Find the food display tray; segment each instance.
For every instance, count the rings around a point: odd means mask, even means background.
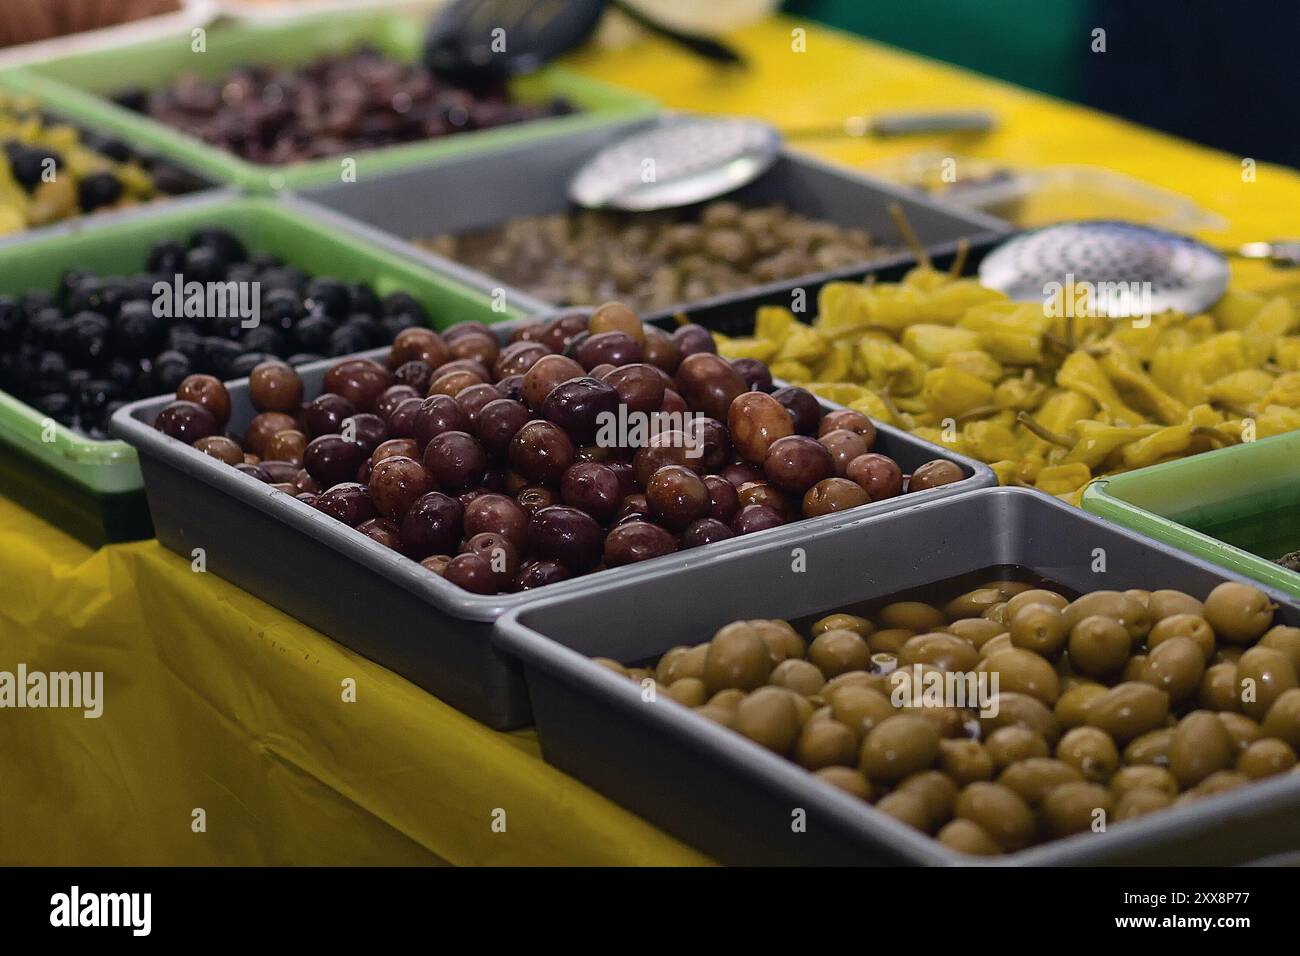
[[[195,35],[188,29],[138,43],[53,59],[0,73],[0,84],[36,93],[64,113],[117,133],[131,142],[183,162],[222,181],[264,194],[313,182],[342,181],[342,156],[278,166],[256,164],[116,104],[109,97],[122,87],[161,88],[186,71],[214,79],[235,66],[250,63],[300,64],[323,54],[344,52],[364,43],[406,62],[419,58],[425,24],[418,15],[355,9],[263,22],[216,21],[204,29],[205,52],[194,53]],[[564,97],[579,109],[574,114],[387,147],[349,151],[346,157],[356,161],[356,176],[361,181],[383,171],[438,157],[471,153],[495,145],[525,141],[550,134],[574,133],[654,110],[653,102],[639,93],[617,89],[560,68],[550,68],[512,82],[512,92],[525,102]]]
[[[386,245],[486,290],[503,289],[508,299],[538,308],[556,308],[495,277],[415,245],[410,239],[473,231],[497,226],[512,218],[559,213],[571,208],[565,192],[572,175],[598,150],[634,132],[653,126],[658,119],[643,118],[610,126],[528,142],[367,178],[364,182],[323,184],[301,191],[304,199],[367,224]],[[784,150],[773,167],[752,184],[725,197],[747,204],[783,204],[794,212],[866,230],[874,237],[900,245],[899,251],[849,267],[754,286],[740,291],[668,307],[654,316],[685,310],[704,325],[711,314],[743,308],[751,318],[754,305],[772,302],[789,305],[792,289],[805,288],[810,302],[821,285],[832,280],[853,280],[892,269],[901,274],[916,263],[914,255],[903,247],[887,208],[897,202],[932,257],[945,261],[964,239],[974,251],[983,251],[1010,234],[1011,227],[980,212],[960,209],[792,150]]]
[[[1270,559],[1300,548],[1300,432],[1293,432],[1164,463],[1094,482],[1086,491],[1081,502],[1088,511],[1300,598],[1300,574],[1278,565]]]
[[[1289,774],[1113,826],[1107,832],[1081,834],[998,858],[967,857],[815,778],[811,773],[660,695],[648,703],[640,686],[589,660],[598,655],[630,663],[652,660],[673,646],[707,641],[724,623],[747,618],[801,619],[990,569],[1022,568],[1076,591],[1169,587],[1203,596],[1226,577],[1222,569],[1028,489],[992,488],[874,515],[723,557],[703,557],[690,566],[632,580],[597,579],[583,595],[559,597],[510,611],[498,624],[495,643],[524,666],[544,759],[721,861],[736,864],[1070,864],[1230,864],[1300,847],[1300,776]],[[1300,624],[1300,603],[1272,590],[1280,623]],[[802,550],[803,573],[792,573],[794,545]],[[803,832],[792,826],[799,809],[805,813]]]
[[[495,729],[517,728],[531,722],[529,700],[518,665],[501,656],[491,644],[492,623],[506,611],[548,595],[581,594],[606,581],[615,582],[691,568],[702,561],[732,557],[768,541],[799,541],[819,528],[835,527],[852,516],[891,510],[926,500],[938,500],[997,483],[991,469],[880,423],[875,450],[894,458],[905,472],[930,459],[943,456],[957,463],[968,477],[963,481],[724,541],[621,568],[606,570],[524,593],[485,596],[470,593],[300,501],[162,434],[151,425],[171,396],[137,402],[118,410],[111,423],[115,432],[137,449],[157,536],[164,546],[188,558],[194,548],[204,548],[208,569],[407,679]],[[243,430],[254,415],[245,378],[228,384],[232,402],[231,429]],[[308,399],[320,393],[324,374],[332,360],[299,368]],[[382,360],[386,349],[365,354]],[[503,339],[510,333],[507,325],[498,330]]]
[[[30,289],[53,289],[68,268],[85,268],[106,275],[142,272],[149,248],[164,237],[183,239],[201,227],[221,226],[243,239],[251,248],[273,253],[313,274],[370,284],[382,295],[402,288],[418,298],[442,327],[470,317],[486,322],[518,316],[495,312],[486,296],[368,244],[364,237],[321,223],[292,201],[237,197],[225,189],[133,210],[54,226],[0,247],[0,293],[21,294]],[[90,545],[152,536],[135,450],[121,440],[92,440],[60,424],[47,431],[43,414],[10,394],[0,390],[0,490]]]

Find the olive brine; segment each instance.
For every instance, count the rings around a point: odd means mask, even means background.
[[[272,361],[252,369],[248,393],[258,413],[242,433],[227,434],[231,400],[220,380],[203,374],[186,378],[154,423],[158,429],[300,499],[471,592],[492,594],[533,588],[600,569],[620,566],[965,479],[960,466],[940,458],[905,475],[894,459],[874,451],[876,428],[864,414],[845,409],[828,412],[803,388],[776,387],[762,362],[721,358],[707,329],[687,323],[670,334],[645,324],[625,305],[610,302],[589,315],[574,313],[519,325],[504,346],[488,326],[464,321],[440,334],[428,328],[405,328],[394,341],[386,363],[358,357],[341,361],[325,372],[324,393],[304,403],[303,384],[289,364]],[[642,422],[648,427],[606,432],[614,422]]]

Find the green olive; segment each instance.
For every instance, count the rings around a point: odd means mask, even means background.
[[[1235,711],[1240,709],[1240,687],[1237,674],[1237,664],[1229,662],[1211,665],[1204,673],[1198,692],[1197,699],[1201,707],[1216,711]]]
[[[1149,602],[1151,594],[1150,590],[1140,589],[1126,589],[1123,593],[1137,601],[1145,607]]]
[[[811,696],[821,691],[825,685],[825,679],[820,670],[811,662],[795,659],[786,659],[776,666],[769,676],[769,683],[773,685],[783,687],[805,696]]]
[[[1136,789],[1151,789],[1164,792],[1172,798],[1177,795],[1180,789],[1177,780],[1167,768],[1151,765],[1134,765],[1120,768],[1110,779],[1109,785],[1113,793],[1118,797]]]
[[[835,766],[829,766],[815,771],[815,776],[834,787],[865,801],[870,800],[873,792],[870,782],[858,771],[849,767]]]
[[[1208,621],[1199,615],[1175,614],[1161,619],[1152,627],[1147,640],[1148,649],[1152,650],[1164,642],[1174,637],[1186,637],[1195,641],[1201,649],[1205,660],[1209,661],[1216,649],[1216,640],[1214,632]]]
[[[1287,772],[1297,765],[1297,757],[1294,749],[1284,741],[1276,738],[1265,738],[1252,742],[1237,757],[1236,770],[1253,780]]]
[[[1285,653],[1290,659],[1294,670],[1300,676],[1300,628],[1284,625],[1278,625],[1269,629],[1261,638],[1259,642],[1260,646],[1268,647]]]
[[[744,622],[756,630],[768,646],[775,665],[787,659],[802,659],[807,651],[804,640],[787,621],[776,619],[756,619]]]
[[[827,680],[821,695],[829,701],[831,697],[841,686],[862,686],[881,691],[886,693],[887,681],[879,675],[862,671],[852,671]]]
[[[937,770],[928,770],[909,776],[899,783],[895,792],[905,792],[914,794],[921,798],[926,808],[928,819],[928,830],[933,831],[951,819],[959,788],[949,776]]]
[[[708,701],[708,691],[703,681],[698,678],[688,678],[680,679],[667,687],[665,693],[678,702],[689,707],[697,707],[702,706]]]
[[[610,658],[600,657],[594,657],[592,662],[622,677],[628,677],[630,676],[626,668],[619,662]]]
[[[1300,751],[1300,689],[1292,689],[1283,693],[1274,701],[1260,727],[1260,731],[1264,736],[1277,738],[1283,740],[1295,750]]]
[[[1015,647],[988,655],[976,668],[978,673],[998,674],[998,691],[1020,693],[1034,697],[1049,707],[1053,705],[1059,695],[1059,678],[1049,662],[1040,655]]]
[[[1169,761],[1169,751],[1175,731],[1167,726],[1143,734],[1128,743],[1123,752],[1123,762],[1128,765],[1152,765],[1162,767],[1167,766]]]
[[[997,622],[981,618],[967,618],[952,622],[948,627],[948,632],[969,642],[979,651],[988,641],[1006,632],[1006,628]]]
[[[869,649],[874,653],[886,653],[897,654],[905,643],[916,633],[907,629],[883,629],[873,633],[867,639]]]
[[[664,686],[669,686],[677,680],[685,676],[692,676],[699,677],[699,674],[694,675],[678,674],[674,673],[674,668],[681,666],[685,658],[690,652],[692,648],[685,646],[678,646],[670,649],[662,655],[656,665],[655,674],[657,683]]]
[[[851,671],[864,670],[870,666],[871,651],[864,639],[855,632],[843,629],[824,631],[814,639],[808,650],[809,659],[829,678]]]
[[[1125,682],[1116,685],[1092,702],[1087,715],[1087,724],[1107,732],[1119,743],[1128,742],[1149,731],[1162,726],[1169,712],[1169,698],[1165,693],[1147,684],[1139,682]]]
[[[1274,733],[1263,734],[1260,724],[1242,714],[1230,712],[1220,712],[1215,715],[1224,725],[1237,752],[1243,750],[1251,743],[1263,736],[1279,736]]]
[[[937,840],[956,852],[968,855],[985,856],[1001,855],[1002,850],[987,832],[973,821],[965,819],[954,819],[942,828],[936,836]]]
[[[814,638],[829,630],[849,630],[865,638],[870,636],[875,630],[875,626],[868,618],[844,613],[835,613],[824,617],[813,624],[811,628],[811,633]]]
[[[896,790],[881,798],[875,805],[876,809],[898,820],[923,832],[929,832],[930,823],[929,814],[924,799],[918,794]]]
[[[1140,681],[1144,675],[1148,660],[1148,655],[1139,653],[1132,656],[1125,665],[1119,676],[1119,682],[1125,682]]]
[[[948,619],[941,610],[922,602],[906,601],[888,604],[879,611],[878,618],[883,628],[897,628],[908,629],[918,633],[923,633],[947,624]]]
[[[1007,602],[999,602],[985,609],[980,618],[999,623],[1005,626],[1010,622],[1006,612]]]
[[[1043,589],[1031,589],[1022,592],[1010,598],[1007,602],[1007,609],[1008,619],[1013,621],[1021,609],[1031,604],[1041,604],[1055,609],[1059,611],[1068,606],[1068,600],[1059,593]]]
[[[695,713],[725,727],[731,727],[734,721],[734,710],[712,704],[707,704],[701,707],[695,708]]]
[[[1049,791],[1042,801],[1041,816],[1046,829],[1053,837],[1062,837],[1075,833],[1104,828],[1113,809],[1113,799],[1109,790],[1098,784],[1084,781],[1064,783]]]
[[[1141,680],[1165,692],[1173,702],[1179,702],[1192,696],[1199,687],[1205,668],[1206,656],[1201,646],[1191,637],[1175,636],[1167,639],[1149,652]]]
[[[979,662],[979,653],[972,644],[951,634],[937,633],[923,633],[911,638],[903,645],[898,655],[898,662],[902,667],[920,663],[929,664],[947,672],[963,672],[973,670]]]
[[[993,774],[993,761],[979,741],[961,738],[940,740],[939,766],[960,786],[975,782],[992,780]]]
[[[1095,615],[1110,618],[1119,622],[1126,628],[1132,640],[1136,641],[1146,636],[1151,627],[1151,617],[1148,609],[1132,597],[1117,591],[1099,590],[1082,596],[1071,603],[1064,611],[1068,628],[1072,630],[1075,625],[1084,619]]]
[[[684,654],[675,656],[668,664],[665,669],[665,674],[660,677],[659,683],[670,685],[683,677],[692,677],[704,679],[704,667],[710,645],[706,643],[691,648]]]
[[[1296,674],[1288,655],[1282,651],[1271,648],[1256,646],[1244,652],[1237,665],[1238,686],[1241,690],[1241,711],[1256,721],[1263,719],[1274,702],[1281,694],[1298,686]]]
[[[1151,592],[1147,602],[1147,609],[1153,621],[1158,621],[1174,615],[1185,614],[1200,616],[1203,610],[1202,602],[1192,596],[1180,591],[1163,589]]]
[[[1004,650],[1010,650],[1016,648],[1011,639],[1010,634],[999,626],[1001,633],[984,642],[979,649],[981,660],[985,660],[994,654]]]
[[[899,714],[888,718],[870,730],[862,744],[859,764],[869,779],[887,782],[897,781],[909,775],[930,768],[939,754],[940,732],[932,722],[913,714]]]
[[[1064,646],[1069,633],[1065,625],[1064,616],[1060,608],[1046,604],[1033,603],[1023,605],[1010,619],[1010,632],[1011,643],[1018,648],[1034,652],[1047,658],[1055,658]]]
[[[1039,806],[1046,794],[1060,784],[1083,780],[1077,769],[1057,759],[1045,757],[1034,757],[1008,766],[998,778],[998,782],[1014,791],[1031,807]]]
[[[835,765],[850,767],[854,765],[858,747],[858,740],[855,734],[847,727],[835,720],[809,720],[803,726],[795,743],[794,760],[809,771]]]
[[[1175,729],[1169,752],[1169,769],[1184,789],[1194,787],[1211,774],[1231,767],[1234,762],[1235,752],[1232,741],[1220,720],[1210,711],[1195,711],[1182,719]]]
[[[1232,790],[1249,783],[1251,779],[1234,770],[1220,770],[1208,777],[1195,787],[1191,792],[1196,797],[1205,797]]]
[[[1226,581],[1217,586],[1205,600],[1204,615],[1220,640],[1239,645],[1251,644],[1267,630],[1272,622],[1275,606],[1261,590],[1244,582]]]
[[[1004,603],[1006,599],[1000,589],[995,587],[987,587],[970,591],[950,601],[942,610],[949,620],[956,620],[962,618],[978,618],[990,607],[996,604]]]
[[[736,707],[732,725],[735,730],[757,743],[778,754],[786,754],[791,750],[800,732],[800,724],[792,693],[782,688],[770,687],[761,687],[745,697]]]
[[[718,692],[711,697],[707,703],[711,706],[715,706],[734,711],[740,702],[745,696],[745,692],[735,688],[730,688]]]
[[[1038,699],[1022,693],[1003,690],[990,699],[986,711],[990,716],[980,715],[981,732],[986,736],[1001,727],[1017,725],[1024,726],[1039,733],[1049,744],[1054,746],[1060,735],[1058,726],[1051,710]]]
[[[1023,799],[1010,788],[995,783],[975,782],[966,786],[958,796],[955,807],[957,817],[972,821],[988,834],[1004,851],[1010,852],[1024,848],[1034,840],[1037,828],[1033,813]]]
[[[1086,780],[1099,783],[1108,781],[1120,765],[1120,756],[1114,740],[1106,733],[1094,727],[1081,726],[1068,731],[1057,745],[1056,758],[1077,769]]]
[[[853,732],[856,738],[860,739],[877,726],[896,714],[886,695],[871,688],[859,685],[845,685],[830,692],[827,698],[834,719]]]
[[[1092,615],[1079,619],[1069,631],[1068,651],[1070,664],[1079,672],[1095,677],[1102,677],[1119,672],[1127,661],[1131,652],[1132,639],[1124,624],[1115,618],[1098,615]]]
[[[995,773],[1000,772],[1012,764],[1032,758],[1048,757],[1049,749],[1046,742],[1041,735],[1025,727],[1019,726],[1007,726],[995,730],[984,742],[985,749],[993,763]]]
[[[1088,709],[1094,701],[1106,693],[1108,688],[1102,684],[1089,681],[1075,684],[1062,692],[1054,707],[1053,713],[1059,725],[1067,730],[1085,723]]]
[[[1175,797],[1162,790],[1141,787],[1132,789],[1117,797],[1114,810],[1114,818],[1116,822],[1132,819],[1169,807],[1173,804]]]
[[[704,663],[703,679],[711,691],[734,688],[748,691],[763,686],[774,666],[767,644],[757,630],[743,622],[737,622],[722,628],[708,645]]]

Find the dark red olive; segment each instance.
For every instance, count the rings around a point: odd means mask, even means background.
[[[418,397],[422,397],[426,395],[434,377],[434,367],[422,361],[409,361],[399,366],[394,373],[394,381],[412,388]]]
[[[679,532],[695,521],[709,515],[711,504],[709,492],[703,480],[692,469],[679,465],[667,465],[654,472],[647,487],[645,494],[652,518],[671,530]]]
[[[410,557],[419,560],[431,555],[454,553],[461,539],[462,507],[456,499],[440,492],[435,491],[427,493],[414,501],[400,522],[401,550]]]
[[[894,460],[886,456],[874,452],[859,456],[848,463],[846,468],[845,477],[861,486],[873,502],[896,496],[902,493],[903,478],[901,470]]]
[[[470,537],[483,533],[492,533],[500,535],[510,541],[521,554],[526,546],[529,515],[520,504],[513,499],[502,494],[486,493],[478,496],[464,506],[464,533]]]
[[[562,355],[546,355],[541,358],[524,374],[522,384],[524,402],[531,410],[540,411],[547,397],[554,388],[563,382],[584,376],[585,372],[581,365],[572,359]]]
[[[529,411],[521,402],[507,398],[499,398],[488,403],[481,408],[474,424],[478,437],[490,454],[499,458],[506,454],[514,437],[530,419]]]
[[[616,331],[608,331],[587,336],[578,346],[574,357],[583,368],[589,370],[599,365],[608,363],[616,367],[629,364],[641,362],[644,356],[643,346],[637,340],[626,332]]]
[[[742,508],[736,515],[731,524],[732,531],[738,536],[779,526],[785,523],[782,515],[770,507],[763,505],[749,505]]]
[[[345,482],[336,485],[319,496],[316,506],[319,510],[348,525],[354,527],[376,516],[376,510],[367,487],[354,482]]]
[[[692,323],[679,326],[672,333],[672,341],[677,347],[683,359],[695,354],[704,353],[716,354],[717,350],[716,342],[708,329],[700,325]]]
[[[416,397],[404,400],[388,418],[387,422],[389,433],[392,437],[413,439],[415,432],[415,422],[417,414],[423,405],[424,399]]]
[[[451,559],[443,569],[442,576],[448,581],[472,593],[487,595],[497,593],[500,588],[500,577],[494,571],[489,562],[477,553],[462,553]]]
[[[650,520],[650,512],[649,505],[644,494],[638,492],[626,496],[621,503],[615,517],[615,523],[622,523],[630,519],[643,520]]]
[[[816,439],[803,435],[793,435],[777,439],[769,448],[763,464],[763,469],[768,481],[781,491],[800,496],[818,482],[836,474],[835,461],[830,451]]]
[[[270,475],[259,465],[242,462],[233,466],[236,470],[250,476],[263,483],[270,483]]]
[[[207,408],[192,401],[180,400],[169,404],[160,411],[153,426],[168,436],[192,445],[198,439],[211,436],[217,433],[219,427],[216,417]]]
[[[390,360],[397,368],[411,361],[420,361],[433,368],[446,362],[450,357],[450,352],[443,338],[435,331],[426,327],[414,327],[401,330],[395,338],[390,350]]]
[[[325,391],[340,395],[351,402],[361,411],[370,411],[381,394],[394,383],[393,372],[371,359],[354,358],[345,360],[333,366],[324,374],[323,385]]]
[[[363,447],[355,441],[348,441],[339,435],[322,435],[308,443],[303,456],[303,466],[324,490],[342,482],[351,481],[356,475],[358,469],[367,456]]]
[[[681,543],[683,548],[693,548],[731,538],[735,535],[727,524],[715,518],[705,518],[692,523],[682,534]]]
[[[847,430],[862,436],[867,443],[867,451],[871,450],[876,439],[877,431],[873,422],[864,414],[855,410],[845,408],[829,411],[821,421],[818,428],[818,437],[824,436],[829,432],[841,429]]]
[[[473,385],[461,391],[455,396],[455,400],[462,406],[470,420],[471,426],[475,424],[478,416],[484,406],[493,401],[503,397],[499,390],[493,385],[484,383],[485,384]]]
[[[676,373],[677,390],[690,408],[707,416],[722,421],[727,419],[730,406],[734,399],[747,391],[747,385],[741,376],[726,359],[708,352],[697,352],[684,358]]]
[[[450,492],[459,492],[470,488],[481,482],[486,474],[488,463],[487,453],[483,446],[476,438],[464,431],[447,431],[433,437],[424,450],[423,463],[430,476],[439,487]]]
[[[692,455],[696,449],[692,440],[681,431],[672,430],[659,433],[652,438],[649,445],[638,450],[635,454],[632,462],[636,481],[639,487],[645,488],[655,472],[666,465],[683,465],[697,471],[701,457]]]
[[[581,377],[562,382],[550,391],[542,407],[543,417],[564,429],[575,444],[586,445],[594,443],[603,427],[616,420],[619,395],[611,385],[591,377]]]
[[[648,414],[659,410],[662,404],[666,387],[662,373],[654,366],[644,363],[637,363],[617,367],[606,373],[602,378],[617,392],[620,403],[626,406],[629,412]]]
[[[515,374],[503,378],[496,382],[496,386],[504,397],[523,403],[523,375]]]
[[[784,386],[771,394],[790,412],[796,434],[803,435],[816,435],[822,416],[823,408],[812,393],[796,386]]]
[[[463,320],[450,326],[441,333],[443,341],[450,345],[463,335],[476,334],[492,334],[491,328],[485,323],[473,320]]]
[[[487,561],[497,580],[497,590],[504,590],[512,583],[519,569],[518,551],[509,539],[497,532],[481,532],[467,538],[461,549],[462,553],[475,553]]]
[[[936,459],[918,466],[912,473],[908,481],[908,492],[916,492],[963,480],[965,476],[960,467],[953,462],[943,459]]]
[[[301,492],[294,496],[298,500],[312,507],[315,507],[318,501],[318,495],[313,492]]]
[[[550,488],[538,485],[529,485],[520,489],[516,496],[516,501],[530,518],[542,509],[560,504],[560,499],[558,494]]]
[[[620,499],[628,495],[641,492],[640,486],[637,485],[633,466],[630,462],[611,460],[603,463],[611,469],[619,479],[620,491]]]
[[[260,467],[264,470],[273,484],[288,483],[293,483],[299,470],[300,466],[291,462],[282,460],[265,460],[260,463]]]
[[[686,433],[692,441],[696,470],[714,472],[721,468],[731,459],[731,444],[726,427],[719,421],[706,417],[692,417],[687,424]]]
[[[312,438],[337,433],[344,419],[357,413],[357,408],[351,401],[337,394],[326,393],[319,396],[307,405],[304,415],[308,436]]]
[[[540,358],[553,353],[547,346],[539,342],[522,341],[510,344],[501,351],[493,367],[494,378],[502,379],[515,375],[524,375]]]
[[[579,334],[588,331],[589,319],[586,314],[578,312],[569,312],[549,320],[540,341],[556,353],[563,353],[573,338]]]
[[[386,547],[397,550],[400,540],[400,533],[398,525],[392,520],[385,518],[372,518],[356,526],[357,530]]]
[[[490,368],[494,362],[500,350],[495,336],[491,333],[474,331],[457,337],[449,344],[451,353],[455,359],[470,359],[478,362],[486,368]]]
[[[682,353],[669,334],[653,326],[644,326],[645,338],[644,349],[644,361],[671,375],[675,372],[682,358]]]
[[[760,468],[748,462],[735,462],[725,467],[721,472],[721,476],[737,488],[750,482],[763,480],[764,476]]]
[[[202,374],[193,374],[184,379],[176,391],[176,398],[183,401],[189,401],[202,406],[213,415],[219,429],[225,427],[230,417],[231,406],[229,393],[224,384],[214,376]]]
[[[773,390],[773,378],[766,364],[757,359],[749,358],[739,358],[732,361],[733,366],[746,382],[749,391],[753,391],[769,393]]]
[[[602,523],[610,521],[617,511],[623,497],[620,479],[613,469],[602,463],[588,461],[575,463],[564,472],[560,485],[561,497],[565,504],[578,508]]]
[[[604,541],[604,561],[610,567],[619,567],[667,555],[677,550],[677,544],[674,536],[662,527],[647,521],[631,520],[618,525],[609,532]]]
[[[548,421],[532,421],[525,424],[516,434],[509,445],[508,456],[511,469],[530,481],[551,484],[558,483],[566,469],[574,462],[575,448],[567,433],[558,425]]]
[[[515,583],[516,589],[520,591],[530,590],[569,579],[572,575],[560,562],[549,560],[533,560],[522,564]]]
[[[355,441],[361,445],[368,456],[384,441],[389,437],[387,427],[380,416],[370,413],[361,413],[345,418],[340,425],[339,434],[347,440]]]
[[[710,502],[709,517],[729,525],[740,507],[739,500],[736,487],[723,477],[715,475],[707,475],[703,480],[709,494]]]
[[[379,514],[399,521],[416,499],[433,490],[432,479],[421,463],[412,458],[399,455],[385,458],[374,464],[368,482],[371,497]]]
[[[571,571],[581,573],[590,570],[600,561],[603,550],[604,535],[599,524],[588,514],[573,507],[558,505],[540,509],[532,518],[529,528],[529,539],[533,553],[539,557],[558,561]]]
[[[467,431],[470,427],[469,417],[455,398],[447,395],[433,395],[424,399],[414,418],[414,437],[421,452],[436,435],[451,431]]]
[[[388,422],[396,410],[404,401],[422,396],[424,392],[417,392],[412,386],[404,384],[396,384],[387,388],[375,403],[375,413]]]

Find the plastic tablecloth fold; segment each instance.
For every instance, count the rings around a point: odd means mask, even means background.
[[[72,710],[0,709],[0,864],[695,864],[705,858],[543,763],[533,733],[500,734],[477,724],[406,682],[149,541],[89,551],[12,503],[0,498],[0,670],[103,672],[103,716],[91,720]],[[1108,166],[1191,197],[1232,224],[1217,240],[1267,239],[1297,232],[1300,175],[1261,165],[1253,182],[1242,178],[1242,161],[1090,111],[824,29],[775,18],[734,37],[753,65],[749,72],[719,71],[652,41],[629,50],[583,54],[575,65],[602,79],[651,93],[671,107],[762,116],[785,125],[823,125],[851,115],[891,109],[985,107],[999,114],[1000,130],[977,141],[941,136],[905,142],[824,141],[816,152],[855,166],[925,147],[1024,163],[1067,162]],[[1250,264],[1233,266],[1235,287],[1295,292],[1300,276]],[[348,679],[355,682],[355,702],[343,699]]]

